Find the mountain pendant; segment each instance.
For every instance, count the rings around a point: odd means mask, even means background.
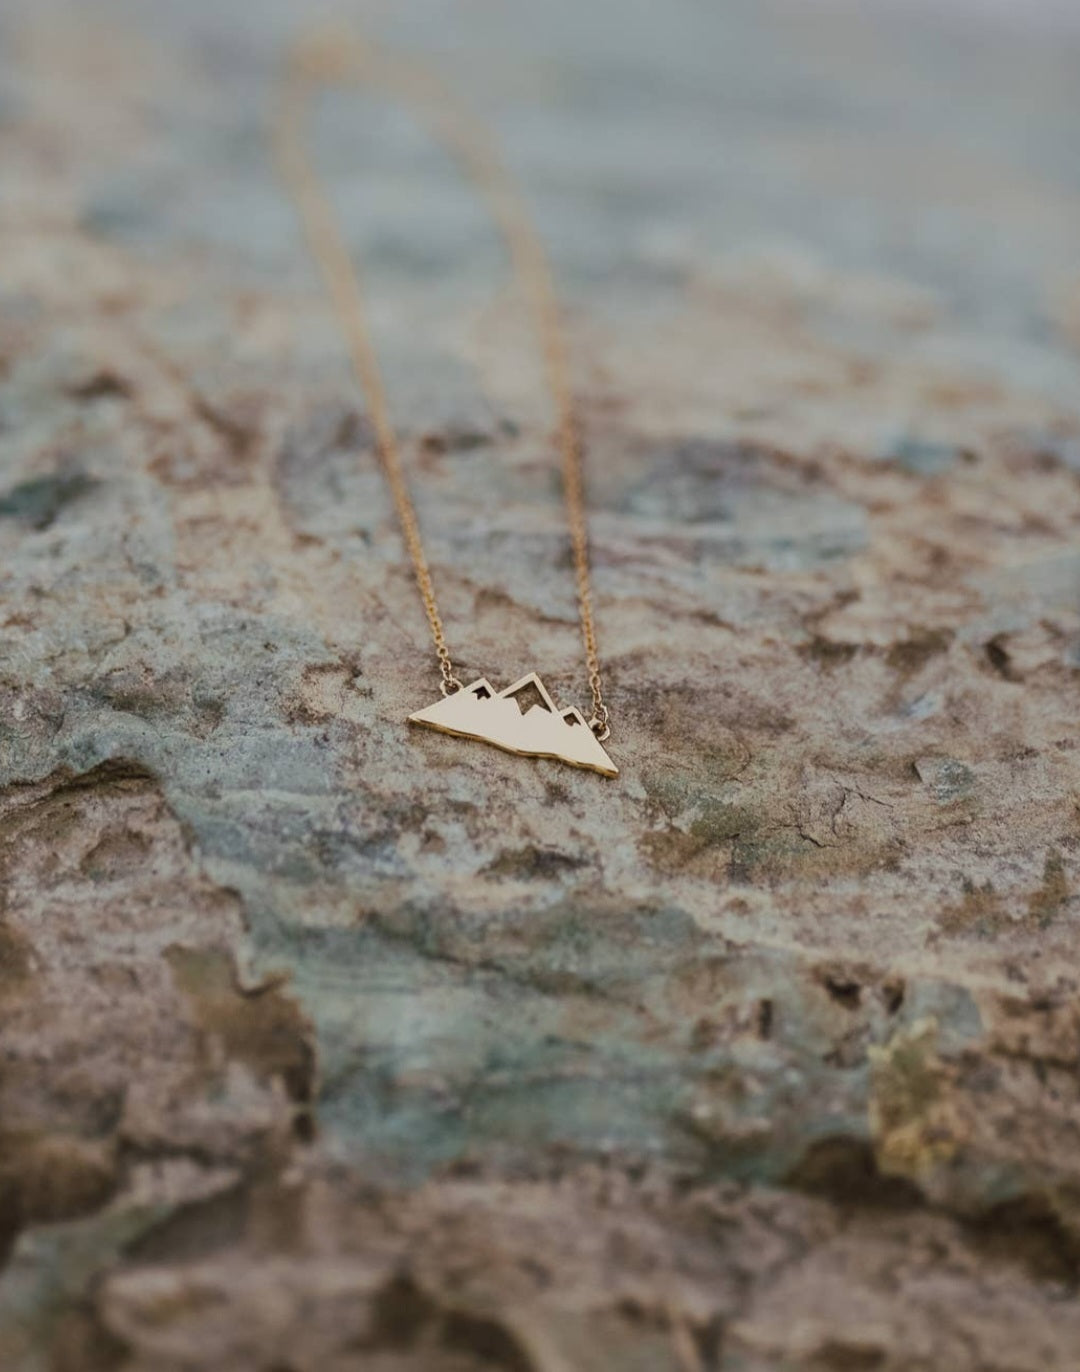
[[[530,673],[499,693],[483,677],[408,717],[410,722],[461,737],[479,739],[516,754],[552,758],[608,776],[618,776],[618,770],[576,707],[558,710],[537,673]]]

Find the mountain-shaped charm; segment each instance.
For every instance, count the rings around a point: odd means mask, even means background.
[[[498,693],[484,677],[410,716],[408,721],[462,737],[478,739],[514,753],[552,758],[613,777],[619,772],[577,708],[558,709],[535,671]]]

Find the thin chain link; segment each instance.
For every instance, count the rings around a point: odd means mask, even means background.
[[[568,355],[550,268],[527,211],[482,126],[427,72],[351,39],[330,35],[303,40],[291,53],[275,128],[275,145],[282,174],[296,202],[311,249],[336,310],[360,384],[368,400],[378,457],[385,472],[435,645],[445,695],[460,688],[447,644],[415,510],[406,480],[379,365],[367,321],[359,274],[344,243],[335,214],[314,170],[306,142],[306,110],[314,88],[351,79],[370,81],[424,112],[433,131],[484,196],[509,249],[514,270],[524,286],[542,348],[547,382],[556,406],[563,481],[581,629],[593,709],[590,726],[601,740],[609,736],[609,712],[603,697],[593,614],[582,466],[583,452],[570,383]]]

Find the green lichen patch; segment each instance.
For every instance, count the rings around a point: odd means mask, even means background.
[[[1062,912],[1069,897],[1070,891],[1062,856],[1058,849],[1052,847],[1046,854],[1042,883],[1029,897],[1027,908],[1027,919],[1040,928],[1045,928]]]
[[[938,1054],[938,1023],[928,1017],[895,1034],[885,1046],[869,1048],[870,1075],[869,1122],[879,1166],[885,1174],[906,1176],[917,1181],[954,1156],[960,1144],[962,1132],[947,1090],[948,1074]]]
[[[1012,930],[1041,930],[1047,927],[1062,914],[1071,893],[1062,856],[1058,849],[1052,847],[1046,854],[1041,884],[1025,899],[1006,899],[989,880],[977,884],[969,878],[963,878],[961,899],[943,910],[938,919],[938,926],[942,933],[952,936],[970,936],[989,939]]]
[[[97,480],[82,471],[73,470],[33,479],[16,485],[0,496],[0,519],[9,518],[38,531],[48,529],[67,507],[91,492],[99,484]]]
[[[755,884],[769,884],[777,882],[817,882],[897,870],[904,852],[902,840],[889,836],[881,838],[861,837],[845,838],[826,843],[811,838],[789,823],[782,828],[739,837],[732,850],[731,873],[734,878]]]
[[[968,765],[955,758],[943,757],[939,758],[919,759],[914,763],[915,773],[929,788],[935,802],[940,806],[949,806],[971,801],[974,795],[976,780],[974,772]]]
[[[562,874],[575,871],[587,865],[587,860],[577,854],[531,845],[518,848],[504,850],[483,869],[483,874],[490,877],[520,880],[540,880],[556,878]]]
[[[971,935],[988,938],[1008,927],[1010,922],[1004,899],[989,880],[978,885],[969,878],[963,878],[961,899],[943,910],[938,919],[938,926],[942,932],[951,935]]]

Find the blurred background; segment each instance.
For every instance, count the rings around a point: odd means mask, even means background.
[[[66,196],[86,192],[78,211],[88,225],[125,244],[181,244],[224,253],[240,278],[310,280],[292,214],[268,166],[264,125],[274,69],[291,38],[315,25],[340,24],[433,61],[449,84],[469,94],[504,145],[567,287],[588,312],[634,334],[680,294],[758,271],[763,289],[778,275],[837,330],[860,327],[826,284],[837,268],[855,278],[843,291],[874,290],[870,277],[889,277],[898,292],[930,291],[947,307],[951,327],[927,346],[1046,385],[1066,384],[1073,361],[1055,350],[1063,329],[1075,331],[1076,162],[1072,140],[1080,18],[1069,0],[952,0],[939,6],[915,0],[675,3],[661,7],[624,0],[534,5],[484,0],[369,5],[166,3],[63,5],[7,0],[3,14],[8,106],[31,102]],[[319,133],[322,168],[336,189],[353,241],[413,341],[462,303],[499,287],[500,256],[475,199],[408,111],[362,94],[326,100]],[[19,176],[19,149],[6,162],[5,213],[47,213],[48,183]]]

